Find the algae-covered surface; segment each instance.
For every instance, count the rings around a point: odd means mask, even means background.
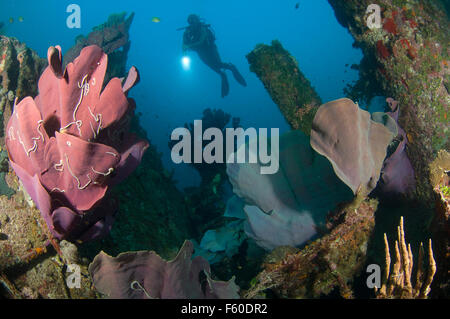
[[[274,40],[271,45],[260,44],[251,52],[247,55],[247,59],[250,65],[250,70],[256,74],[260,79],[273,100],[279,107],[283,115],[292,128],[300,130],[309,136],[311,129],[311,124],[318,106],[321,104],[321,100],[309,81],[302,73],[295,58],[293,57],[284,49],[279,41]]]

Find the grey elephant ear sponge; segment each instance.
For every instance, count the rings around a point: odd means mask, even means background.
[[[248,236],[254,239],[258,245],[267,250],[271,250],[279,246],[300,246],[317,235],[317,229],[325,223],[328,212],[334,209],[337,204],[353,199],[353,194],[351,189],[337,177],[328,159],[317,154],[310,146],[309,137],[297,129],[281,136],[279,142],[279,170],[274,174],[260,174],[261,163],[227,163],[227,173],[234,193],[244,201],[244,208],[245,215],[244,230]],[[256,143],[255,139],[249,143]],[[247,146],[242,144],[241,149]]]
[[[311,146],[315,151],[324,156],[330,161],[337,176],[350,187],[355,194],[358,192],[362,195],[367,195],[376,187],[388,146],[396,134],[386,126],[371,119],[370,113],[361,109],[351,99],[344,98],[329,102],[320,106],[313,120],[310,140]]]

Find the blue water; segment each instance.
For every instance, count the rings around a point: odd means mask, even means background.
[[[168,170],[175,169],[175,175],[180,187],[197,184],[199,180],[198,173],[187,164],[176,165],[171,161],[170,150],[167,145],[172,130],[196,119],[201,119],[204,108],[220,108],[234,116],[241,118],[241,127],[278,127],[281,134],[290,128],[255,74],[251,73],[245,56],[259,43],[269,43],[276,38],[297,60],[301,70],[311,82],[324,102],[342,97],[345,85],[357,79],[358,73],[347,66],[359,63],[363,53],[351,47],[353,40],[348,32],[338,24],[331,7],[326,0],[281,1],[267,0],[238,0],[216,1],[207,0],[147,1],[96,1],[74,0],[69,1],[53,0],[32,1],[24,0],[2,0],[0,4],[0,20],[6,24],[5,33],[9,36],[14,36],[45,58],[48,46],[60,44],[64,52],[74,44],[75,37],[80,34],[87,35],[94,26],[104,23],[110,14],[124,11],[136,13],[130,30],[131,46],[127,64],[137,66],[141,75],[141,82],[129,93],[137,102],[139,112],[143,114],[141,120],[152,142],[163,155],[163,163]],[[182,32],[175,29],[186,25],[187,16],[195,12],[212,25],[216,35],[216,42],[223,61],[235,64],[249,85],[245,88],[236,83],[229,72],[230,94],[223,99],[220,95],[220,78],[197,58],[195,53],[191,53],[192,62],[190,71],[182,70],[181,61]],[[69,29],[66,25],[66,7],[73,2],[81,7],[81,29]],[[161,23],[152,23],[152,17],[160,17]],[[24,22],[17,21],[21,15]],[[11,16],[15,22],[8,23]],[[294,8],[299,1],[299,9]]]

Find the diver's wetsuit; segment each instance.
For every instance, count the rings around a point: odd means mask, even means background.
[[[222,97],[228,96],[229,88],[228,79],[223,69],[227,69],[231,71],[236,80],[243,86],[247,85],[244,79],[233,64],[229,63],[223,63],[219,55],[217,47],[215,43],[215,37],[212,31],[205,24],[198,22],[187,27],[183,36],[183,48],[184,50],[188,49],[196,51],[199,57],[204,63],[221,76],[222,82],[222,90],[221,88]]]

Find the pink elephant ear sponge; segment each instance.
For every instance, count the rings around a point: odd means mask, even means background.
[[[57,238],[91,239],[110,230],[114,213],[110,205],[104,205],[102,201],[109,187],[127,177],[139,164],[149,143],[139,139],[129,132],[129,124],[134,112],[135,105],[132,99],[127,98],[127,93],[140,79],[136,68],[132,67],[123,86],[120,79],[114,78],[102,89],[107,66],[108,56],[97,46],[88,46],[81,51],[79,56],[63,70],[61,58],[61,48],[57,46],[48,49],[48,66],[44,71],[38,82],[39,94],[34,100],[28,96],[15,106],[6,131],[6,143],[12,167],[39,209],[53,235]]]

